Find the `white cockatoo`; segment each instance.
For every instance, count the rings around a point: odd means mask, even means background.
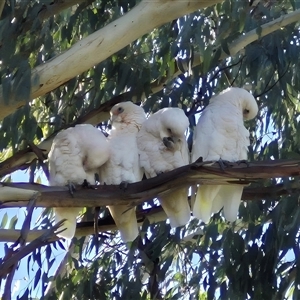
[[[101,131],[89,124],[84,124],[69,128],[58,133],[54,139],[48,156],[49,160],[50,177],[49,182],[51,186],[59,186],[81,184],[86,180],[90,184],[95,184],[95,174],[100,166],[104,164],[108,159],[110,154],[109,145],[105,136]],[[56,223],[66,218],[66,220],[60,229],[66,229],[58,235],[67,239],[73,238],[76,228],[76,219],[81,209],[76,207],[72,208],[63,207],[61,208],[54,208]]]
[[[108,140],[110,147],[110,159],[99,169],[99,175],[101,183],[112,185],[132,183],[142,180],[143,172],[139,163],[139,158],[136,138],[137,134],[140,129],[142,124],[146,119],[143,108],[131,102],[124,102],[114,105],[110,112],[111,116],[112,126]],[[131,242],[139,235],[135,211],[135,208],[131,208],[126,205],[119,205],[117,206],[108,206],[111,214],[117,226],[120,231],[121,237],[124,242]]]
[[[241,88],[232,87],[223,91],[219,94],[211,99],[209,104],[202,113],[195,129],[193,142],[192,155],[192,162],[196,161],[200,156],[205,161],[217,161],[221,160],[233,162],[247,159],[248,146],[250,145],[249,132],[244,126],[244,120],[249,120],[254,118],[258,112],[258,105],[252,94]],[[206,223],[210,220],[211,214],[217,212],[223,207],[224,209],[224,216],[228,221],[232,221],[236,220],[239,206],[243,190],[243,185],[231,184],[229,185],[199,185],[193,207],[193,215]]]
[[[155,177],[161,173],[167,172],[185,165],[189,164],[189,152],[185,134],[190,122],[181,108],[164,108],[151,115],[143,124],[137,136],[138,145],[141,165],[144,169],[147,178]],[[170,221],[170,226],[175,227],[184,225],[190,220],[190,207],[188,201],[188,188],[181,188],[159,198],[161,204]]]

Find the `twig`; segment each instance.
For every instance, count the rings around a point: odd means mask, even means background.
[[[56,225],[51,228],[46,230],[46,232],[36,239],[30,243],[25,246],[21,250],[14,253],[11,257],[6,260],[2,260],[1,264],[0,265],[0,278],[2,278],[8,274],[13,266],[23,258],[27,255],[39,248],[54,242],[51,239],[55,236],[55,231],[60,227],[63,222],[64,221],[57,223]]]
[[[35,206],[36,199],[36,195],[32,197],[32,198],[29,202],[27,208],[27,215],[25,219],[21,230],[21,234],[17,241],[11,246],[9,250],[11,250],[8,254],[12,257],[8,258],[10,259],[13,257],[16,252],[20,252],[24,248],[30,227],[31,220],[33,211]],[[4,289],[3,299],[9,300],[11,299],[12,281],[19,262],[18,260],[15,260],[13,264],[13,265],[10,266],[10,272],[7,277]],[[19,243],[19,248],[16,250],[12,250],[18,245]],[[2,271],[2,267],[0,267],[0,272]],[[7,260],[4,257],[3,261]]]
[[[274,86],[276,86],[277,83],[280,82],[280,81],[286,74],[290,69],[290,63],[289,63],[286,69],[283,73],[278,75],[278,79],[269,87],[268,86],[271,80],[271,77],[270,79],[268,83],[267,83],[263,92],[257,95],[254,95],[255,98],[260,97],[265,94],[269,92]]]
[[[37,146],[32,142],[28,140],[26,140],[27,143],[31,149],[36,155],[37,157],[40,161],[44,161],[47,157],[47,155]]]
[[[145,244],[143,244],[143,240],[139,237],[137,243],[138,243],[137,248],[139,252],[141,258],[144,264],[146,269],[150,276],[148,286],[148,290],[150,294],[150,298],[154,300],[158,300],[163,299],[159,288],[159,284],[158,277],[160,269],[159,258],[157,257],[151,257],[151,253],[149,256],[148,252],[150,249],[149,245],[152,243],[145,235]]]

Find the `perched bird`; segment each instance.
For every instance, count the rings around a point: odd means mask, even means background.
[[[109,160],[100,168],[99,172],[100,182],[111,185],[123,184],[124,188],[127,183],[132,183],[142,180],[143,172],[140,166],[137,145],[136,136],[141,127],[142,123],[146,120],[145,113],[142,107],[140,107],[131,102],[123,102],[116,105],[110,110],[112,126],[108,139],[111,154]],[[119,205],[117,206],[108,206],[111,214],[117,226],[120,231],[121,237],[124,242],[131,242],[139,235],[135,211],[135,208],[131,208],[126,205]]]
[[[143,124],[137,136],[138,145],[140,157],[140,163],[144,170],[147,178],[155,177],[160,174],[188,164],[189,162],[189,151],[185,136],[185,132],[189,125],[189,121],[182,109],[178,108],[164,108],[151,115]],[[190,208],[187,197],[188,195],[188,188],[181,188],[159,198],[160,202],[170,221],[170,226],[175,227],[184,225],[190,220]]]
[[[84,125],[76,125],[75,127],[69,128],[58,133],[54,139],[48,156],[49,160],[50,177],[49,182],[51,186],[62,186],[69,185],[69,187],[76,184],[81,184],[85,181],[91,184],[95,184],[95,174],[100,166],[108,160],[110,154],[109,145],[106,138],[102,132],[91,125],[86,124]],[[54,208],[56,223],[66,218],[66,220],[60,229],[66,228],[66,230],[57,235],[69,239],[74,237],[76,226],[76,218],[81,209],[76,207],[72,208],[68,207],[57,208]]]
[[[233,162],[247,159],[248,146],[250,145],[249,136],[249,132],[244,126],[244,120],[249,120],[254,118],[258,112],[258,107],[255,99],[249,92],[241,88],[230,87],[211,99],[209,104],[203,111],[195,129],[192,152],[192,162],[196,161],[200,156],[205,161],[217,161],[221,160]],[[212,214],[224,207],[224,216],[228,221],[232,221],[236,220],[238,210],[241,199],[243,189],[243,185],[199,185],[194,203],[192,208],[194,216],[200,219],[206,223],[208,222]]]

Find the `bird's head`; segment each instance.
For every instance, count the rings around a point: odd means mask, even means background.
[[[173,140],[174,144],[185,139],[185,132],[187,129],[189,125],[189,121],[183,110],[179,108],[166,108],[161,110],[161,114],[160,118],[161,122],[160,135],[161,139],[168,138],[169,140]]]
[[[128,101],[129,102],[125,102],[119,103],[113,106],[110,112],[112,125],[115,127],[119,125],[135,125],[139,130],[142,124],[146,119],[145,113],[142,107],[141,107],[137,105],[132,102]]]
[[[241,98],[243,114],[243,119],[246,120],[250,120],[256,117],[256,116],[258,112],[258,106],[256,101],[252,94],[244,90],[246,92],[242,94],[240,100]]]
[[[245,120],[250,120],[254,118],[257,114],[258,112],[258,106],[256,101],[252,94],[248,92],[248,91],[242,88],[234,87],[229,87],[223,91],[218,95],[214,98],[212,98],[212,102],[217,100],[218,101],[225,101],[232,104],[242,110],[243,118]]]

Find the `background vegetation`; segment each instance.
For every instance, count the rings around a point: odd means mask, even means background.
[[[299,113],[300,82],[299,67],[299,34],[300,2],[296,0],[240,0],[180,2],[167,0],[140,2],[133,0],[22,1],[2,0],[0,6],[2,10],[0,22],[0,74],[1,78],[0,109],[0,175],[3,181],[10,181],[12,171],[29,168],[28,182],[39,182],[38,170],[47,174],[45,159],[55,132],[83,121],[106,128],[109,110],[115,103],[126,100],[141,102],[146,112],[150,113],[167,106],[182,107],[190,119],[189,143],[197,117],[213,95],[230,86],[247,87],[256,98],[260,109],[258,118],[246,124],[252,134],[248,160],[257,161],[300,158]],[[118,231],[102,229],[97,243],[93,235],[75,239],[70,247],[61,241],[51,241],[53,229],[47,230],[48,237],[26,243],[30,225],[32,230],[50,228],[53,222],[52,209],[46,208],[39,218],[31,219],[34,207],[28,206],[18,242],[5,244],[0,269],[3,299],[10,299],[17,273],[27,278],[13,294],[20,299],[42,298],[53,299],[282,299],[299,299],[300,269],[299,250],[299,180],[297,176],[276,176],[276,178],[256,180],[250,186],[258,192],[267,191],[261,197],[241,203],[238,220],[233,225],[225,221],[221,212],[214,215],[207,226],[194,219],[185,227],[172,230],[164,218],[150,219],[159,210],[156,200],[138,206],[138,213],[146,217],[141,230],[142,239],[129,250],[122,244]],[[3,233],[14,228],[23,210],[14,216],[5,207],[7,214],[2,213],[0,241],[13,241]],[[101,218],[105,224],[112,224],[108,212],[102,206]],[[6,272],[5,261],[13,256],[16,263]],[[18,269],[16,254],[28,252],[28,256],[23,255]],[[279,187],[284,188],[288,193],[274,193]],[[88,209],[85,219],[93,219]]]

